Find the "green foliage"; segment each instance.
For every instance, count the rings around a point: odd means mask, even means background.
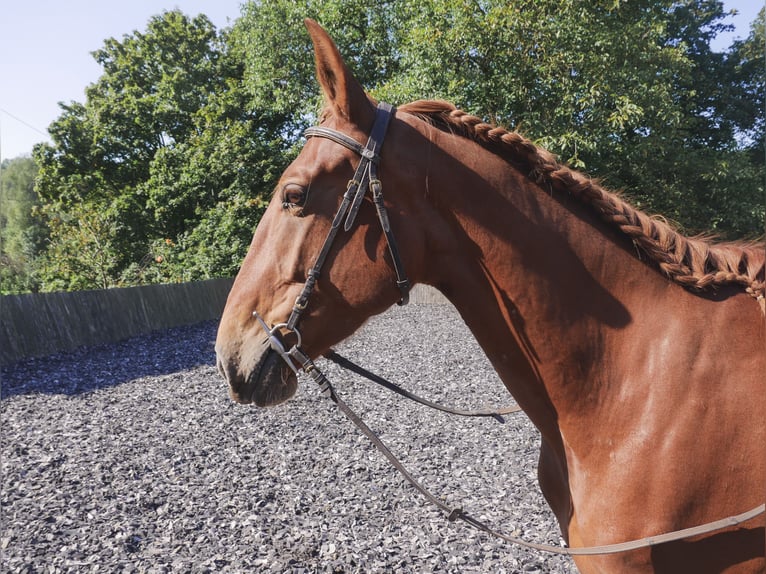
[[[0,293],[8,294],[35,290],[36,286],[34,278],[34,261],[45,237],[45,228],[35,215],[39,204],[38,196],[34,190],[34,184],[37,168],[33,160],[27,157],[21,157],[11,160],[5,160],[0,167]]]
[[[98,205],[82,202],[69,205],[67,211],[52,216],[49,212],[50,245],[38,262],[39,272],[46,290],[57,290],[69,291],[111,287],[115,285],[114,277],[119,273],[118,243],[122,229],[117,209],[111,204]]]
[[[245,5],[242,18],[235,24],[232,38],[246,64],[245,81],[254,105],[260,109],[268,109],[291,117],[296,131],[314,120],[321,101],[316,80],[311,40],[302,25],[305,17],[317,19],[331,35],[341,49],[344,58],[364,87],[370,89],[398,72],[399,28],[400,7],[414,3],[391,0],[301,0],[297,1],[270,0],[263,2],[250,2]]]
[[[763,152],[763,145],[766,140],[766,88],[766,8],[762,8],[756,20],[752,23],[750,34],[747,39],[735,43],[730,53],[725,56],[730,64],[731,75],[726,78],[725,85],[731,90],[733,103],[727,114],[745,147]]]
[[[766,136],[763,9],[749,36],[724,53],[712,52],[709,42],[722,30],[723,6],[719,0],[387,0],[263,0],[244,4],[243,15],[230,30],[217,31],[205,16],[190,18],[175,10],[150,19],[145,31],[106,41],[94,55],[104,74],[86,90],[86,102],[63,104],[61,116],[49,127],[53,143],[35,148],[38,199],[27,187],[23,216],[0,207],[3,229],[3,288],[15,281],[16,288],[79,289],[152,282],[183,281],[235,274],[279,175],[296,152],[302,129],[315,121],[320,104],[310,41],[302,26],[303,17],[314,17],[328,30],[361,83],[376,97],[396,104],[422,98],[446,98],[465,110],[506,126],[515,127],[574,166],[603,179],[608,187],[624,190],[638,206],[680,222],[689,232],[714,231],[727,238],[760,235],[764,228],[764,140]],[[40,232],[39,220],[27,219],[33,211],[44,215],[49,237]]]
[[[228,32],[218,33],[204,15],[192,19],[174,10],[152,19],[144,33],[136,32],[120,41],[111,38],[94,55],[105,71],[98,81],[87,89],[87,103],[64,105],[61,117],[49,127],[54,144],[39,146],[34,152],[41,169],[37,188],[46,202],[44,210],[51,228],[51,243],[39,273],[45,289],[76,289],[232,275],[244,255],[265,198],[270,194],[276,178],[286,165],[288,146],[279,136],[282,123],[278,115],[253,109],[242,87],[243,59],[229,47]],[[174,245],[173,258],[162,255],[166,245]]]
[[[728,54],[712,53],[708,43],[722,30],[723,4],[714,0],[592,0],[535,0],[505,1],[429,0],[393,2],[297,1],[250,2],[237,28],[246,39],[248,64],[247,83],[259,102],[270,102],[282,111],[293,109],[296,129],[316,115],[317,93],[306,89],[314,84],[310,48],[305,34],[284,34],[284,29],[299,29],[302,16],[314,16],[327,28],[363,84],[377,97],[397,104],[420,98],[444,98],[470,112],[518,129],[574,166],[603,179],[608,186],[625,191],[640,207],[669,216],[692,232],[712,230],[730,237],[759,234],[763,228],[763,159],[745,153],[736,140],[763,119],[762,88],[754,78],[762,77],[763,42],[753,36]]]

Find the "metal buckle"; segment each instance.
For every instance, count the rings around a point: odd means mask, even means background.
[[[267,335],[270,348],[277,353],[297,376],[300,372],[294,363],[291,354],[292,350],[300,347],[302,340],[300,333],[296,328],[289,328],[287,323],[279,323],[270,328],[260,315],[255,311],[251,314],[258,322]],[[281,340],[276,335],[281,328],[286,328],[291,332],[295,334],[297,338],[297,342],[290,351],[286,350]]]

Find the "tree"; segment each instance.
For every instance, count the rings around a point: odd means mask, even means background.
[[[573,165],[605,180],[608,186],[626,191],[641,208],[666,214],[692,231],[713,230],[730,237],[758,233],[762,228],[761,193],[753,187],[741,191],[742,162],[751,165],[737,144],[732,105],[736,97],[754,98],[752,90],[736,90],[748,80],[732,75],[744,53],[715,54],[708,44],[722,30],[723,4],[715,0],[638,0],[624,3],[613,0],[522,0],[511,3],[499,0],[425,0],[414,2],[269,1],[250,3],[238,25],[249,47],[247,81],[256,98],[284,110],[292,109],[296,130],[316,115],[317,95],[305,87],[313,84],[311,54],[305,34],[283,34],[284,28],[299,29],[302,16],[311,15],[326,26],[362,83],[377,97],[396,103],[427,97],[448,99],[470,112],[507,126],[514,126]]]
[[[3,161],[0,167],[0,293],[6,294],[35,290],[34,275],[34,261],[45,237],[45,226],[34,216],[39,204],[38,196],[34,190],[34,182],[38,167],[30,157],[20,157],[15,159]]]
[[[118,273],[118,250],[115,244],[120,235],[120,224],[113,211],[105,208],[99,210],[93,203],[70,204],[67,210],[49,218],[50,244],[37,263],[38,271],[44,282],[45,289],[55,291],[70,291],[90,289],[104,289],[114,286],[114,278]]]
[[[740,220],[742,229],[754,227],[760,222],[762,233],[766,219],[766,194],[764,188],[766,165],[764,154],[766,146],[766,54],[763,49],[766,44],[766,8],[762,8],[752,25],[750,34],[747,39],[735,43],[726,59],[733,76],[730,81],[733,91],[727,115],[731,119],[737,147],[730,155],[731,161],[726,172],[730,183],[725,187],[732,197],[726,206],[728,216]],[[751,193],[752,200],[747,202],[741,201],[738,190]]]
[[[723,29],[723,4],[717,0],[517,0],[262,0],[244,5],[243,15],[230,30],[217,31],[203,15],[192,19],[175,10],[150,19],[145,31],[106,41],[94,55],[105,72],[86,92],[86,102],[62,104],[62,114],[50,127],[53,144],[36,147],[37,186],[51,239],[36,271],[43,289],[67,289],[195,279],[235,274],[277,179],[300,145],[302,129],[315,121],[321,104],[308,34],[303,33],[302,18],[314,17],[328,29],[360,81],[374,96],[396,104],[420,98],[445,98],[469,112],[518,129],[574,166],[627,193],[638,206],[681,222],[689,232],[712,231],[733,238],[763,233],[764,117],[763,11],[750,36],[722,55],[710,50],[710,40]]]
[[[369,89],[376,88],[399,71],[399,35],[401,6],[414,3],[389,0],[332,0],[308,1],[270,0],[245,3],[242,17],[235,23],[232,39],[246,64],[244,80],[254,106],[285,116],[287,123],[283,136],[293,141],[299,138],[303,128],[314,122],[321,102],[314,71],[313,51],[309,37],[303,30],[303,18],[310,17],[319,20],[341,48],[345,59],[363,85]]]
[[[228,44],[228,32],[218,33],[205,16],[190,18],[175,10],[150,19],[146,32],[135,32],[119,41],[111,38],[94,55],[105,73],[86,90],[87,102],[62,105],[63,114],[49,128],[54,144],[37,146],[34,154],[41,167],[38,186],[52,230],[50,246],[41,273],[45,289],[99,287],[232,274],[243,256],[263,204],[262,197],[272,191],[273,179],[284,166],[286,148],[282,140],[271,135],[281,131],[280,117],[251,108],[242,88],[242,59]],[[168,258],[154,251],[175,245],[174,258]],[[220,253],[199,253],[212,249]]]

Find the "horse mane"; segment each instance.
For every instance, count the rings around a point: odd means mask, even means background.
[[[648,215],[635,208],[616,194],[603,188],[595,180],[560,163],[554,154],[538,146],[518,133],[494,126],[457,108],[448,102],[437,100],[421,100],[398,107],[401,111],[418,117],[439,129],[471,139],[504,156],[539,185],[567,193],[593,209],[601,219],[621,231],[671,280],[689,289],[700,291],[724,285],[741,285],[751,295],[763,302],[765,289],[766,247],[763,241],[741,241],[715,242],[709,237],[686,237],[661,217]]]

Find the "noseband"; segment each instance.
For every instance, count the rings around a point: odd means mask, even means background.
[[[374,125],[365,146],[341,132],[320,126],[307,128],[303,133],[306,138],[317,137],[326,138],[351,150],[362,157],[353,176],[349,181],[340,206],[334,217],[328,234],[300,294],[297,298],[287,322],[277,324],[270,328],[256,310],[253,314],[268,335],[271,348],[278,353],[292,370],[297,374],[299,368],[308,373],[315,368],[301,348],[302,339],[296,325],[308,304],[310,296],[345,217],[344,230],[348,231],[352,228],[366,193],[369,189],[385,237],[396,275],[396,284],[400,292],[399,305],[408,304],[410,284],[406,276],[397,245],[391,227],[382,192],[382,184],[377,175],[380,152],[390,119],[394,112],[394,107],[381,101],[377,107]],[[297,338],[297,342],[287,351],[278,335],[284,330],[294,333]]]

